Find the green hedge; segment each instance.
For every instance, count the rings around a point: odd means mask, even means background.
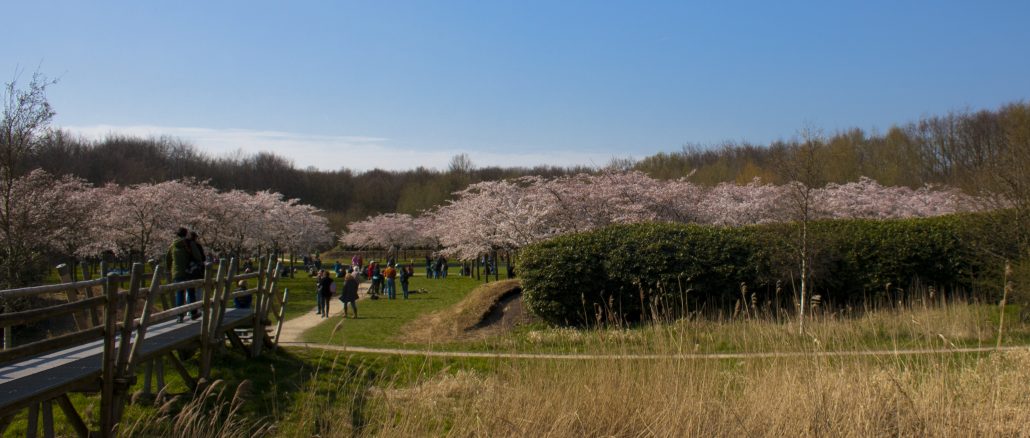
[[[547,321],[559,324],[583,325],[594,321],[600,309],[604,316],[633,321],[652,314],[654,310],[731,310],[740,294],[741,284],[764,296],[771,295],[777,281],[782,281],[784,294],[792,293],[791,282],[797,282],[797,225],[789,224],[734,228],[660,223],[612,226],[586,233],[562,236],[523,248],[518,256],[526,306]],[[980,268],[980,258],[973,249],[970,231],[985,223],[971,216],[952,216],[935,218],[880,221],[868,220],[813,221],[809,226],[814,291],[830,303],[853,304],[886,290],[888,282],[895,287],[907,287],[917,278],[922,285],[934,285],[940,290],[968,289]]]

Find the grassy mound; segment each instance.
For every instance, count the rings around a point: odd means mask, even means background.
[[[522,288],[519,280],[507,280],[485,284],[474,289],[461,301],[455,305],[437,312],[424,315],[405,326],[401,336],[404,342],[423,343],[438,343],[478,339],[507,330],[517,324],[529,321],[529,317],[521,305]]]

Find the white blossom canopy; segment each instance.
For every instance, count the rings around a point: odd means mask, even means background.
[[[512,180],[481,182],[455,193],[455,198],[415,219],[408,215],[384,214],[350,224],[340,243],[348,246],[386,248],[393,246],[433,246],[437,242],[445,253],[461,259],[471,259],[495,249],[513,249],[560,234],[585,231],[611,224],[656,221],[734,226],[788,221],[793,219],[789,198],[790,186],[766,184],[756,179],[747,184],[723,183],[709,188],[684,180],[660,181],[639,172],[606,171],[596,174],[582,174],[558,178],[524,177]],[[934,216],[978,209],[976,200],[954,189],[927,186],[916,190],[905,187],[884,187],[867,177],[856,182],[830,185],[813,190],[814,218],[873,218],[878,219]]]

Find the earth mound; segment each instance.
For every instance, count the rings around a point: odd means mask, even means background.
[[[450,308],[423,316],[408,324],[402,331],[402,341],[421,343],[438,343],[479,339],[504,332],[519,324],[531,321],[532,317],[522,305],[522,290],[520,280],[506,280],[485,284],[474,289],[461,301]]]

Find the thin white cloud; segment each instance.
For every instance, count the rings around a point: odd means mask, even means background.
[[[100,140],[113,135],[122,135],[147,138],[167,136],[181,139],[193,145],[200,151],[217,157],[242,151],[246,156],[262,152],[271,152],[291,160],[300,168],[313,167],[324,170],[352,169],[358,171],[365,171],[377,168],[388,170],[405,170],[423,166],[429,168],[446,169],[453,155],[467,153],[476,166],[531,167],[540,165],[561,166],[577,165],[596,166],[607,164],[611,154],[570,151],[524,152],[503,153],[499,152],[447,149],[423,150],[394,146],[388,138],[365,136],[332,136],[300,134],[287,132],[238,129],[218,129],[187,127],[168,127],[148,125],[127,126],[95,125],[91,126],[65,126],[61,128],[91,140]]]

